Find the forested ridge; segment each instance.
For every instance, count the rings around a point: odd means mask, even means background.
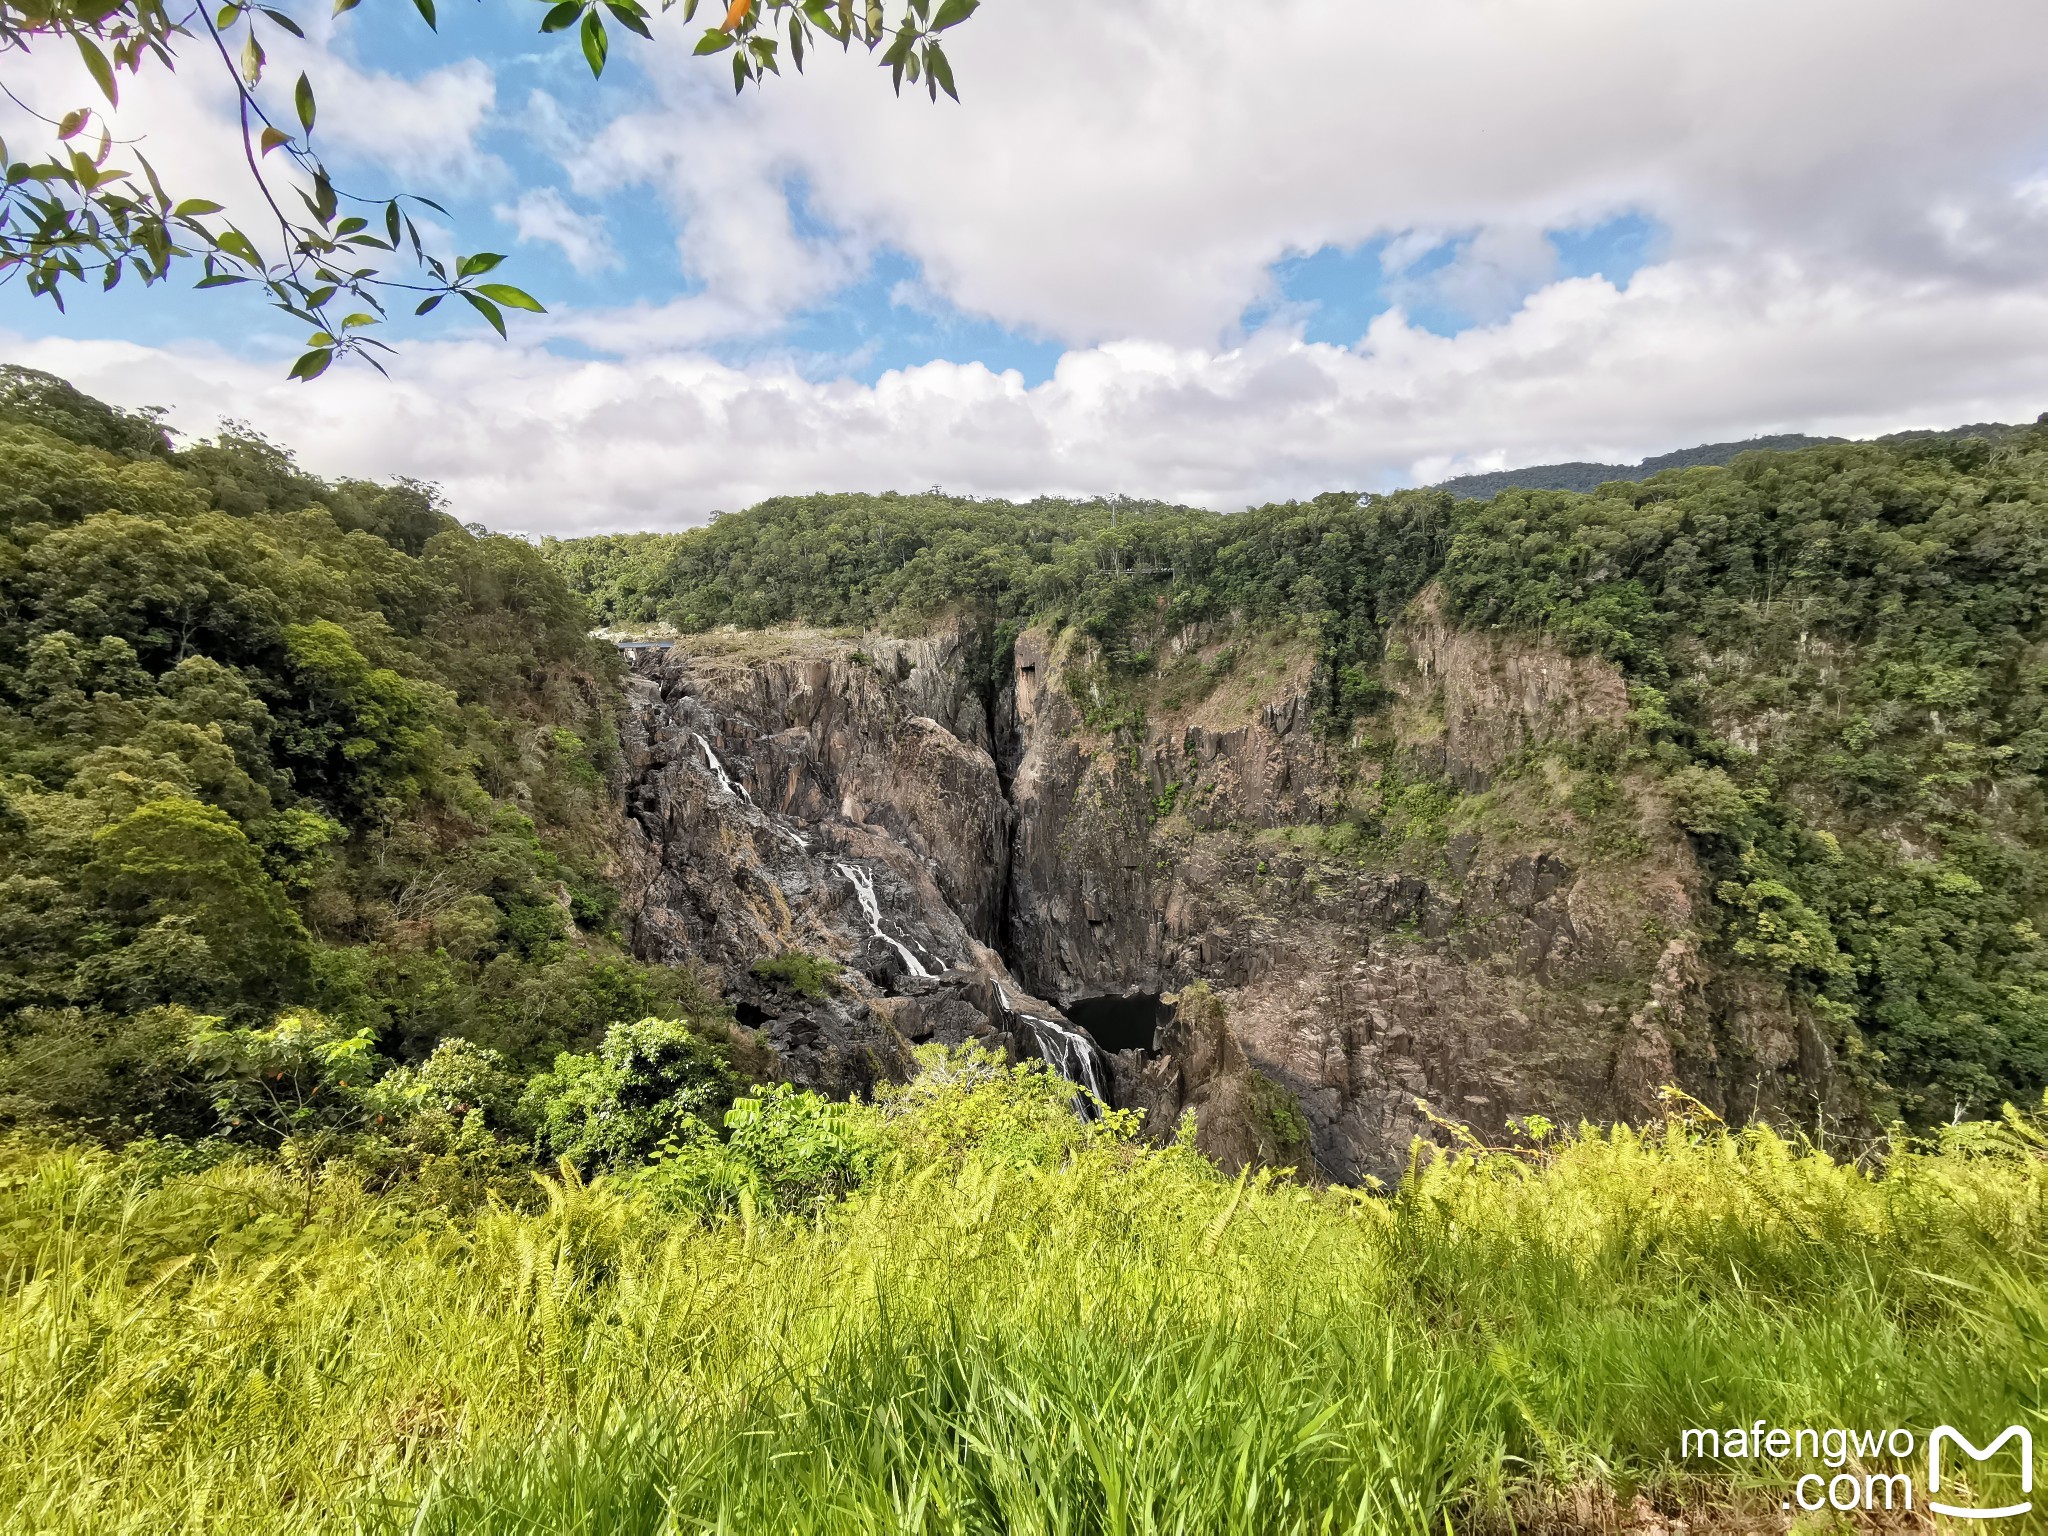
[[[401,1171],[439,1155],[463,1118],[407,1117],[426,1103],[491,1103],[495,1130],[511,1128],[520,1083],[623,1019],[717,1013],[689,973],[638,966],[619,947],[608,861],[617,657],[590,637],[584,605],[528,544],[461,526],[422,485],[323,482],[298,470],[287,451],[243,430],[174,451],[153,419],[112,410],[47,376],[10,368],[0,378],[0,1115],[17,1124],[68,1124],[117,1141],[142,1133],[280,1144],[302,1134],[385,1129],[374,1154]],[[399,1066],[412,1103],[372,1105],[350,1091]]]
[[[1635,706],[1625,735],[1581,749],[1599,771],[1657,773],[1714,880],[1722,951],[1780,977],[1816,1011],[1886,1111],[1937,1119],[2038,1091],[2048,1076],[2048,843],[2039,776],[2048,753],[2048,652],[2044,652],[2042,571],[2048,555],[2048,426],[1979,436],[1930,435],[1741,455],[1730,466],[1677,469],[1587,493],[1511,490],[1479,502],[1436,491],[1324,496],[1232,514],[1123,502],[1014,504],[930,495],[782,497],[688,533],[549,542],[546,555],[612,624],[665,623],[684,631],[793,623],[910,628],[958,613],[1000,638],[1028,622],[1077,626],[1095,641],[1110,678],[1143,679],[1161,638],[1198,619],[1289,631],[1315,646],[1317,718],[1336,744],[1385,701],[1383,643],[1406,604],[1432,582],[1461,623],[1523,631],[1618,664]]]
[[[174,449],[154,419],[112,410],[41,374],[0,373],[0,1275],[1,1525],[27,1530],[472,1531],[1517,1530],[1776,1517],[1786,1466],[1679,1448],[1696,1425],[2015,1423],[2037,1403],[2047,1125],[1999,1103],[2043,1078],[2042,567],[2048,427],[2005,441],[1823,447],[1579,494],[1332,496],[1230,516],[1156,505],[869,497],[783,498],[689,534],[528,545],[458,524],[425,486],[322,482],[245,429]],[[1868,1141],[1855,1162],[1667,1090],[1660,1125],[1567,1129],[1524,1115],[1500,1147],[1441,1119],[1389,1189],[1334,1189],[1249,1165],[1233,1180],[1198,1150],[1194,1114],[1161,1139],[1128,1107],[1076,1115],[1073,1083],[974,1045],[920,1047],[910,1078],[848,1103],[791,1087],[695,972],[639,965],[621,950],[612,884],[620,665],[592,622],[893,627],[967,619],[992,690],[1022,625],[1070,625],[1101,695],[1089,730],[1118,739],[1157,695],[1162,638],[1194,621],[1314,648],[1317,731],[1336,755],[1374,739],[1404,610],[1433,583],[1453,615],[1611,659],[1630,681],[1627,726],[1572,745],[1583,781],[1654,780],[1716,877],[1725,953],[1786,980],[1877,1090],[1937,1129]],[[826,989],[832,967],[795,953],[755,969],[764,984]],[[2015,1481],[1997,1467],[1969,1474],[1983,1503]]]

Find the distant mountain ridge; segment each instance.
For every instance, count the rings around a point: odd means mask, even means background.
[[[1512,488],[1590,492],[1607,482],[1642,481],[1664,470],[1726,465],[1740,454],[1758,451],[1790,451],[1852,441],[1846,438],[1792,433],[1757,437],[1746,440],[1705,444],[1652,457],[1632,465],[1589,462],[1564,462],[1453,477],[1430,488],[1448,491],[1460,499],[1483,500]],[[1916,439],[1983,437],[1994,440],[2023,429],[2015,424],[1981,423],[1940,430],[1910,430],[1877,438],[1878,443]]]

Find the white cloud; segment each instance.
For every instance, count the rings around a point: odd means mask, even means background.
[[[333,54],[315,51],[304,65],[321,95],[317,140],[382,166],[409,188],[424,182],[440,187],[471,189],[500,182],[508,172],[500,160],[480,152],[477,142],[495,106],[495,80],[491,68],[480,60],[468,59],[410,79],[383,72],[362,70]],[[280,70],[277,77],[287,83],[297,76]]]
[[[558,189],[549,187],[526,190],[513,205],[497,205],[493,214],[514,227],[521,242],[544,242],[556,245],[577,272],[587,274],[619,267],[621,263],[600,215],[580,213],[571,208]]]
[[[1080,344],[1131,337],[1212,344],[1263,291],[1268,266],[1284,254],[1416,231],[1504,230],[1526,244],[1540,231],[1638,209],[1672,226],[1676,253],[1780,251],[1821,266],[1845,260],[1909,281],[1962,274],[1993,287],[2039,279],[2038,262],[2009,239],[2013,184],[2040,169],[2048,127],[2037,62],[2048,49],[2048,9],[2035,0],[1803,0],[1720,0],[1711,6],[1666,0],[1430,0],[1269,0],[1250,11],[1233,0],[1035,0],[982,10],[952,43],[964,106],[892,99],[870,59],[826,53],[803,80],[779,80],[739,101],[680,41],[653,55],[661,107],[625,114],[570,168],[596,191],[638,181],[655,188],[686,223],[683,256],[708,293],[770,320],[859,262],[882,239],[921,261],[930,286],[959,308]],[[836,236],[793,224],[782,192],[793,181]]]
[[[319,20],[308,39],[296,42],[271,25],[263,34],[270,55],[259,94],[275,122],[297,129],[291,87],[303,69],[319,93],[315,142],[343,191],[392,178],[411,191],[473,189],[501,179],[506,167],[477,148],[496,94],[491,69],[476,59],[432,70],[413,80],[357,67],[330,49],[331,28]],[[274,254],[283,250],[276,219],[248,168],[232,80],[204,37],[181,50],[175,73],[150,60],[136,75],[119,75],[120,106],[106,110],[117,142],[112,164],[135,170],[128,147],[148,158],[174,198],[203,197],[217,202],[259,247]],[[81,104],[103,109],[106,104],[69,46],[45,45],[9,64],[8,87],[29,107],[51,119]],[[0,131],[15,153],[43,154],[54,142],[52,132],[10,101],[0,100]],[[311,186],[284,153],[275,151],[261,161],[272,194],[288,211],[300,208],[292,189]]]
[[[648,189],[678,220],[679,296],[529,319],[512,346],[481,342],[412,347],[394,384],[358,372],[305,389],[225,353],[42,342],[8,349],[128,404],[163,402],[202,432],[221,398],[329,471],[441,479],[464,515],[530,530],[679,525],[775,491],[933,484],[987,492],[1124,490],[1229,505],[1340,486],[1381,486],[1487,464],[1622,457],[1767,430],[1865,431],[2034,415],[2048,398],[2048,100],[2037,84],[2048,19],[2040,0],[1717,0],[1264,0],[1034,0],[984,8],[951,45],[965,105],[893,100],[870,59],[834,55],[739,101],[684,41],[645,51],[655,99],[586,134],[536,92],[529,117],[579,201]],[[710,342],[759,338],[847,283],[886,245],[920,264],[900,294],[1066,341],[1072,348],[1046,385],[945,363],[887,375],[874,386],[815,382],[791,359],[729,367],[702,354]],[[1302,344],[1288,309],[1248,338],[1236,331],[1281,256],[1378,240],[1394,296],[1463,310],[1482,327],[1448,339],[1384,315],[1356,350]],[[1671,254],[1620,291],[1600,280],[1559,281],[1545,232],[1630,211],[1663,224]],[[472,150],[485,77],[451,78],[419,108]],[[1418,277],[1418,257],[1452,236],[1464,242],[1450,265]],[[613,354],[595,362],[550,355],[550,337]]]
[[[1443,338],[1383,315],[1358,350],[1306,343],[1275,327],[1229,349],[1124,341],[1069,353],[1045,385],[944,362],[886,375],[873,386],[809,381],[785,365],[732,368],[690,353],[621,361],[569,361],[536,347],[477,341],[414,347],[391,383],[359,370],[306,387],[283,382],[280,368],[206,351],[163,351],[116,343],[9,342],[3,351],[125,404],[166,403],[183,430],[211,431],[221,400],[328,473],[419,476],[445,485],[460,516],[534,532],[684,526],[779,491],[946,487],[983,493],[1127,491],[1230,507],[1272,498],[1434,479],[1480,462],[1634,458],[1689,442],[1795,428],[1859,435],[1917,425],[2031,417],[2048,402],[2048,295],[1982,292],[1962,282],[1912,288],[1814,273],[1790,261],[1689,258],[1647,270],[1624,292],[1597,278],[1553,283],[1503,324]]]
[[[1449,263],[1418,277],[1394,267],[1399,279],[1389,286],[1394,299],[1410,308],[1426,303],[1445,306],[1469,323],[1495,323],[1515,313],[1525,297],[1548,282],[1559,266],[1556,248],[1541,229],[1493,224],[1459,244]]]

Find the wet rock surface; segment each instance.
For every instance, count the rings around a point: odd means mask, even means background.
[[[1701,871],[1648,784],[1622,784],[1603,822],[1567,811],[1509,812],[1529,794],[1531,750],[1619,728],[1628,698],[1611,666],[1448,626],[1426,593],[1388,643],[1386,740],[1332,744],[1313,731],[1306,666],[1278,662],[1257,688],[1221,689],[1112,737],[1088,728],[1075,641],[1026,630],[1002,688],[987,697],[985,651],[973,637],[709,636],[635,663],[627,723],[628,915],[637,949],[651,959],[709,964],[797,1081],[845,1093],[903,1073],[913,1043],[975,1039],[1055,1060],[1165,1135],[1192,1108],[1206,1149],[1228,1161],[1263,1157],[1258,1105],[1278,1087],[1300,1107],[1313,1169],[1345,1182],[1396,1175],[1432,1111],[1501,1137],[1518,1116],[1642,1120],[1660,1112],[1658,1089],[1675,1082],[1726,1113],[1801,1121],[1842,1097],[1824,1037],[1764,978],[1719,970],[1703,956]],[[1418,855],[1333,842],[1399,773],[1446,782],[1473,814]],[[1170,996],[1205,981],[1219,1004],[1196,1028],[1163,1008],[1149,1046],[1122,1034],[1123,1014],[1097,1013],[1114,1053],[1101,1052],[1062,1010]],[[751,974],[756,960],[797,948],[844,964],[841,985],[823,1000],[780,993]]]
[[[795,1082],[835,1093],[862,1092],[905,1073],[912,1044],[977,1039],[1014,1046],[1020,1031],[994,998],[997,985],[1047,1014],[986,941],[998,931],[1010,842],[1011,814],[987,747],[986,713],[954,675],[961,641],[787,644],[768,656],[689,644],[634,662],[625,720],[626,915],[636,950],[649,960],[707,965]],[[758,978],[755,964],[796,950],[838,962],[844,969],[825,997],[803,997]],[[950,726],[916,710],[946,708]]]

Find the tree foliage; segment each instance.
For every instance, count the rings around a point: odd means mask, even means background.
[[[1391,697],[1382,672],[1388,635],[1412,597],[1433,582],[1460,623],[1526,632],[1617,664],[1632,687],[1629,739],[1603,748],[1602,772],[1641,768],[1664,777],[1671,807],[1711,874],[1722,953],[1778,978],[1810,1006],[1857,1069],[1926,1119],[2039,1092],[2048,1068],[2048,829],[2040,779],[2048,754],[2043,572],[2048,570],[2048,425],[1752,453],[1582,493],[1512,489],[1482,503],[1428,491],[1381,496],[1334,494],[1227,515],[1152,504],[1040,501],[1020,505],[931,495],[778,498],[690,533],[551,543],[546,556],[614,622],[666,622],[687,633],[728,623],[914,626],[953,613],[999,642],[1027,621],[1076,627],[1094,642],[1105,682],[1148,672],[1160,640],[1197,621],[1291,631],[1316,648],[1313,707],[1333,743]]]
[[[370,1044],[380,1071],[422,1074],[413,1089],[488,1057],[520,1080],[623,1020],[696,1014],[718,1035],[717,1005],[691,974],[639,966],[618,949],[615,894],[602,878],[615,656],[589,639],[582,605],[529,545],[462,529],[424,486],[323,482],[303,474],[283,450],[243,432],[174,453],[151,418],[113,411],[42,375],[0,370],[0,1115],[82,1119],[115,1136],[146,1127],[195,1135],[221,1130],[222,1072],[252,1084],[284,1082],[257,1058],[320,1029]],[[190,1018],[214,1020],[201,1050]]]
[[[89,283],[109,292],[125,279],[150,287],[196,265],[199,289],[255,284],[275,308],[310,328],[290,376],[316,379],[339,357],[356,355],[381,368],[382,330],[396,313],[428,314],[449,298],[460,301],[503,337],[508,310],[542,312],[540,302],[496,274],[505,256],[482,250],[444,260],[428,250],[415,219],[420,209],[447,212],[422,195],[362,197],[337,184],[323,157],[317,88],[307,72],[286,86],[268,71],[268,49],[305,36],[293,0],[231,0],[179,14],[159,0],[0,0],[0,53],[76,55],[92,95],[82,101],[19,104],[49,131],[46,144],[28,152],[0,144],[0,282],[19,275],[29,291],[63,306],[67,290]],[[876,53],[899,94],[907,82],[958,98],[941,36],[977,10],[977,0],[735,0],[721,13],[713,3],[695,53],[729,55],[736,90],[779,73],[785,57],[797,70],[824,43]],[[245,230],[216,198],[172,190],[135,143],[133,106],[112,122],[124,80],[189,64],[192,52],[233,86],[239,146],[265,217]],[[615,28],[651,41],[654,16],[639,0],[559,0],[540,15],[539,31],[573,38],[593,76],[605,69]],[[420,21],[437,26],[436,0],[411,0]],[[703,0],[681,0],[684,25],[696,20]],[[354,10],[361,0],[335,0],[335,15]]]

